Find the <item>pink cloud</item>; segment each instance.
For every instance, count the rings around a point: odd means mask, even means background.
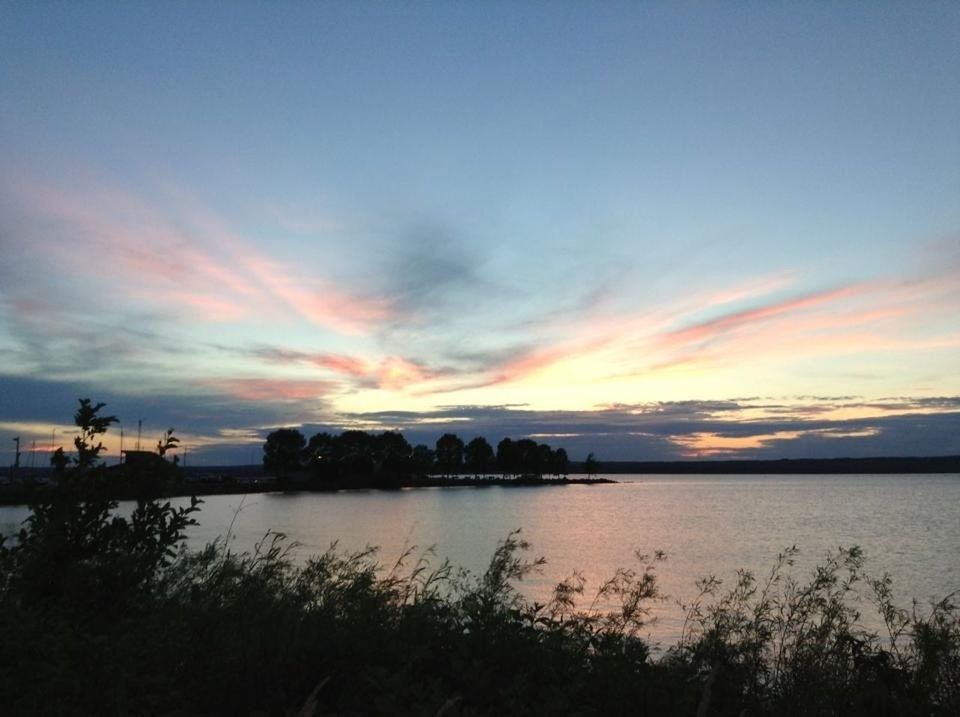
[[[319,280],[298,280],[280,264],[250,249],[245,249],[237,254],[237,259],[259,283],[265,289],[307,320],[319,326],[331,328],[345,334],[364,334],[368,326],[390,316],[389,303],[384,300],[358,297],[339,290]]]
[[[706,296],[698,298],[695,304],[699,306],[713,307],[745,300],[772,293],[795,283],[796,279],[795,272],[781,272],[751,280],[720,290]]]
[[[850,298],[863,290],[864,284],[853,284],[832,290],[813,293],[776,302],[756,308],[734,312],[687,327],[669,332],[665,337],[669,343],[687,343],[708,340],[721,335],[786,315],[830,303],[843,298]]]
[[[309,364],[352,378],[360,380],[362,385],[373,386],[389,390],[402,390],[412,385],[426,382],[439,377],[438,373],[414,361],[398,356],[387,356],[380,359],[367,359],[356,356],[330,353],[313,353],[284,349],[269,349],[257,353],[270,362]]]
[[[127,291],[129,297],[198,312],[197,317],[204,320],[236,320],[266,313],[276,317],[283,308],[317,326],[348,334],[362,334],[391,315],[390,303],[386,299],[362,297],[338,287],[320,277],[308,276],[268,257],[225,227],[222,221],[202,209],[190,208],[175,223],[127,192],[100,188],[86,188],[70,193],[48,186],[26,182],[17,186],[17,192],[39,217],[53,221],[71,233],[71,243],[47,231],[37,238],[44,255],[71,270],[99,280],[109,275],[114,289]]]
[[[769,293],[791,284],[794,280],[793,272],[783,272],[740,283],[722,290],[688,299],[673,307],[660,307],[640,312],[588,317],[578,326],[567,332],[573,336],[553,346],[539,347],[494,369],[492,377],[482,385],[508,383],[530,375],[562,361],[590,355],[606,349],[619,350],[629,354],[637,349],[631,345],[638,341],[642,344],[691,312],[701,311],[704,307],[718,306]],[[693,355],[680,358],[663,358],[657,365],[658,370],[695,362]]]
[[[701,368],[723,362],[775,356],[824,355],[866,351],[933,350],[954,345],[955,336],[912,338],[903,336],[904,321],[957,307],[950,294],[959,290],[951,271],[944,275],[903,282],[878,281],[858,282],[823,291],[769,301],[762,305],[695,322],[682,328],[670,328],[708,307],[721,305],[773,292],[793,282],[792,273],[773,275],[673,305],[636,313],[591,317],[568,330],[566,340],[540,347],[491,368],[477,379],[438,387],[435,393],[507,383],[532,375],[562,361],[600,353],[643,364],[643,368],[606,377],[623,378],[679,368]]]
[[[235,378],[231,379],[218,379],[199,381],[198,386],[228,395],[236,399],[254,402],[288,402],[318,399],[331,389],[331,384],[327,381],[283,379],[253,378]]]
[[[706,361],[755,359],[765,356],[812,356],[872,351],[931,350],[943,345],[951,345],[951,338],[942,336],[924,337],[908,336],[924,320],[939,313],[946,315],[956,310],[957,302],[950,294],[956,285],[945,275],[898,282],[883,280],[858,283],[832,290],[775,302],[758,308],[732,313],[680,329],[663,332],[656,337],[653,348],[675,356],[697,356]]]
[[[400,357],[393,356],[383,359],[378,368],[378,382],[380,387],[389,390],[399,390],[424,381],[433,377],[433,374],[423,367],[415,363]]]
[[[130,296],[143,299],[150,303],[174,305],[184,312],[184,318],[200,319],[209,322],[225,322],[238,321],[247,318],[251,315],[251,309],[231,298],[183,290],[174,290],[162,292],[132,288],[128,291]]]
[[[309,356],[308,360],[312,363],[335,372],[355,377],[362,377],[370,374],[372,370],[367,361],[360,358],[346,355],[332,354],[314,354]]]

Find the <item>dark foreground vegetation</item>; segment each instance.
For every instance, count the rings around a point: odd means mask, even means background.
[[[680,643],[655,659],[642,637],[651,606],[660,598],[655,575],[660,555],[640,556],[637,568],[618,571],[583,604],[587,586],[578,574],[558,585],[549,604],[529,603],[517,592],[515,583],[543,564],[523,558],[525,545],[516,532],[506,537],[483,575],[470,575],[411,552],[393,566],[379,566],[373,550],[351,554],[332,549],[300,566],[290,560],[282,536],[268,535],[253,554],[232,554],[222,542],[191,553],[181,543],[200,506],[179,509],[144,496],[129,517],[119,516],[105,486],[110,476],[97,462],[98,437],[107,427],[94,412],[78,416],[77,454],[55,488],[36,503],[22,531],[0,546],[0,701],[4,714],[191,715],[339,715],[670,714],[688,715],[821,714],[954,715],[960,713],[960,622],[952,596],[924,610],[903,611],[892,604],[890,578],[869,579],[859,549],[838,550],[805,581],[790,577],[794,550],[786,551],[763,580],[743,572],[729,588],[710,577],[700,581]],[[861,627],[858,608],[876,607],[887,629],[879,636]]]

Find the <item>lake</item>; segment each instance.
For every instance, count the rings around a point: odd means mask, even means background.
[[[661,587],[672,599],[656,607],[657,620],[650,628],[650,637],[667,645],[678,637],[682,619],[674,600],[695,597],[694,579],[712,574],[731,584],[739,567],[765,576],[780,551],[795,544],[801,549],[795,573],[804,578],[826,552],[839,546],[862,546],[872,574],[891,573],[903,607],[914,597],[923,603],[960,589],[960,475],[614,476],[616,484],[537,487],[454,487],[375,491],[207,496],[190,544],[199,546],[231,531],[231,549],[248,551],[268,530],[281,531],[299,544],[295,554],[299,560],[327,549],[335,539],[344,550],[379,545],[382,563],[392,565],[406,548],[435,546],[437,564],[443,558],[474,572],[483,571],[498,542],[517,527],[531,544],[530,557],[545,556],[547,565],[520,586],[529,598],[545,602],[556,582],[578,569],[588,580],[585,603],[591,602],[594,589],[619,567],[639,567],[634,552],[664,550],[668,559],[657,567]],[[0,507],[0,532],[11,533],[27,514],[24,507]]]

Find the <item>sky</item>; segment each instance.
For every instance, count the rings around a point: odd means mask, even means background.
[[[402,430],[412,442],[433,443],[444,431],[490,439],[529,436],[567,449],[575,461],[592,451],[602,460],[960,454],[960,6],[956,3],[447,2],[377,3],[27,3],[0,1],[0,465],[12,462],[14,436],[38,466],[71,437],[71,418],[80,396],[103,402],[122,421],[128,449],[141,420],[144,448],[173,426],[193,463],[257,463],[265,434],[277,428]],[[114,456],[121,446],[115,430],[106,445]]]

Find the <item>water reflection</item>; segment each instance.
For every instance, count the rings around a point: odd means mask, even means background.
[[[692,597],[695,577],[712,574],[731,581],[738,567],[766,574],[780,550],[796,543],[802,550],[798,566],[803,575],[830,549],[858,544],[866,551],[872,573],[891,572],[902,602],[943,596],[960,587],[960,475],[889,475],[885,476],[621,476],[622,483],[599,486],[446,488],[412,489],[397,491],[346,491],[330,494],[269,494],[207,497],[190,542],[197,547],[226,534],[232,523],[231,549],[248,550],[269,530],[283,532],[299,544],[294,553],[299,560],[325,550],[334,540],[348,550],[380,545],[382,562],[391,566],[406,548],[436,546],[438,564],[442,557],[472,571],[483,571],[498,542],[518,527],[533,546],[530,557],[545,556],[548,562],[543,572],[521,586],[527,596],[543,602],[558,581],[578,569],[588,578],[588,594],[619,567],[636,566],[635,550],[665,550],[669,559],[658,567],[662,590],[675,598]],[[670,642],[680,630],[679,612],[672,601],[658,607],[659,623],[651,628],[653,638]],[[6,534],[27,515],[24,508],[1,508],[0,527]]]

